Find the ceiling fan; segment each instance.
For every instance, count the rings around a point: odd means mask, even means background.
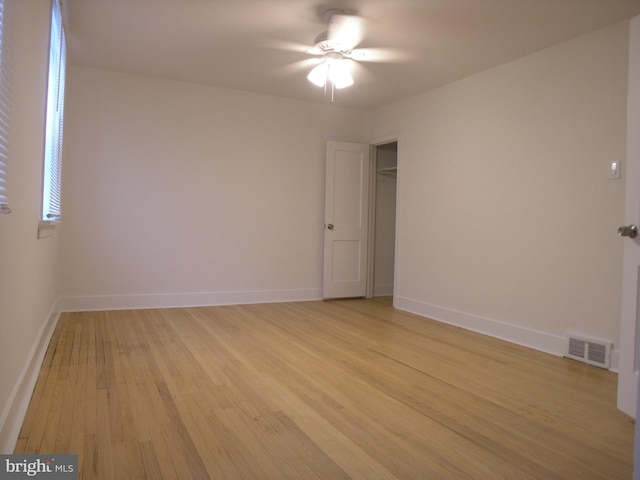
[[[351,73],[349,60],[355,60],[364,59],[364,55],[353,49],[362,41],[364,32],[364,18],[354,15],[346,14],[343,10],[336,8],[330,8],[324,12],[323,17],[328,23],[328,30],[317,35],[314,41],[314,46],[305,51],[310,54],[321,56],[322,62],[314,67],[310,72],[307,77],[310,82],[325,89],[330,82],[332,88],[341,89],[353,85],[354,81]]]

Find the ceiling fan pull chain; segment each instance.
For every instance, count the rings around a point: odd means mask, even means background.
[[[335,102],[334,101],[334,90],[335,86],[333,81],[332,78],[331,72],[332,68],[332,64],[330,63],[328,64],[327,75],[327,80],[325,84],[325,89],[326,87],[326,83],[331,83],[331,103]]]

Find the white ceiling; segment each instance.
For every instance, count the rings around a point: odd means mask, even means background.
[[[312,46],[315,36],[327,28],[321,12],[330,7],[337,7],[366,18],[365,38],[359,47],[370,49],[368,59],[389,57],[387,62],[359,62],[354,69],[355,85],[335,92],[334,105],[363,109],[375,107],[416,94],[640,14],[640,0],[337,0],[333,2],[314,0],[62,0],[69,47],[69,59],[72,64],[174,79],[329,104],[331,97],[305,79],[314,64],[304,50]]]

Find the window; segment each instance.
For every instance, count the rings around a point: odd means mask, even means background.
[[[9,51],[6,39],[6,32],[4,14],[4,0],[0,0],[0,214],[7,214],[11,212],[9,205],[8,186],[8,153],[9,135],[10,95],[9,72]]]
[[[55,222],[61,218],[61,191],[62,169],[63,124],[65,79],[66,67],[66,42],[59,2],[58,0],[53,0],[50,47],[46,116],[46,127],[44,169],[42,220]]]

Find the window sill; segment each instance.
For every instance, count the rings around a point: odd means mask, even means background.
[[[57,221],[53,221],[41,220],[38,225],[37,238],[40,239],[46,238],[53,235],[56,227],[59,222]]]

